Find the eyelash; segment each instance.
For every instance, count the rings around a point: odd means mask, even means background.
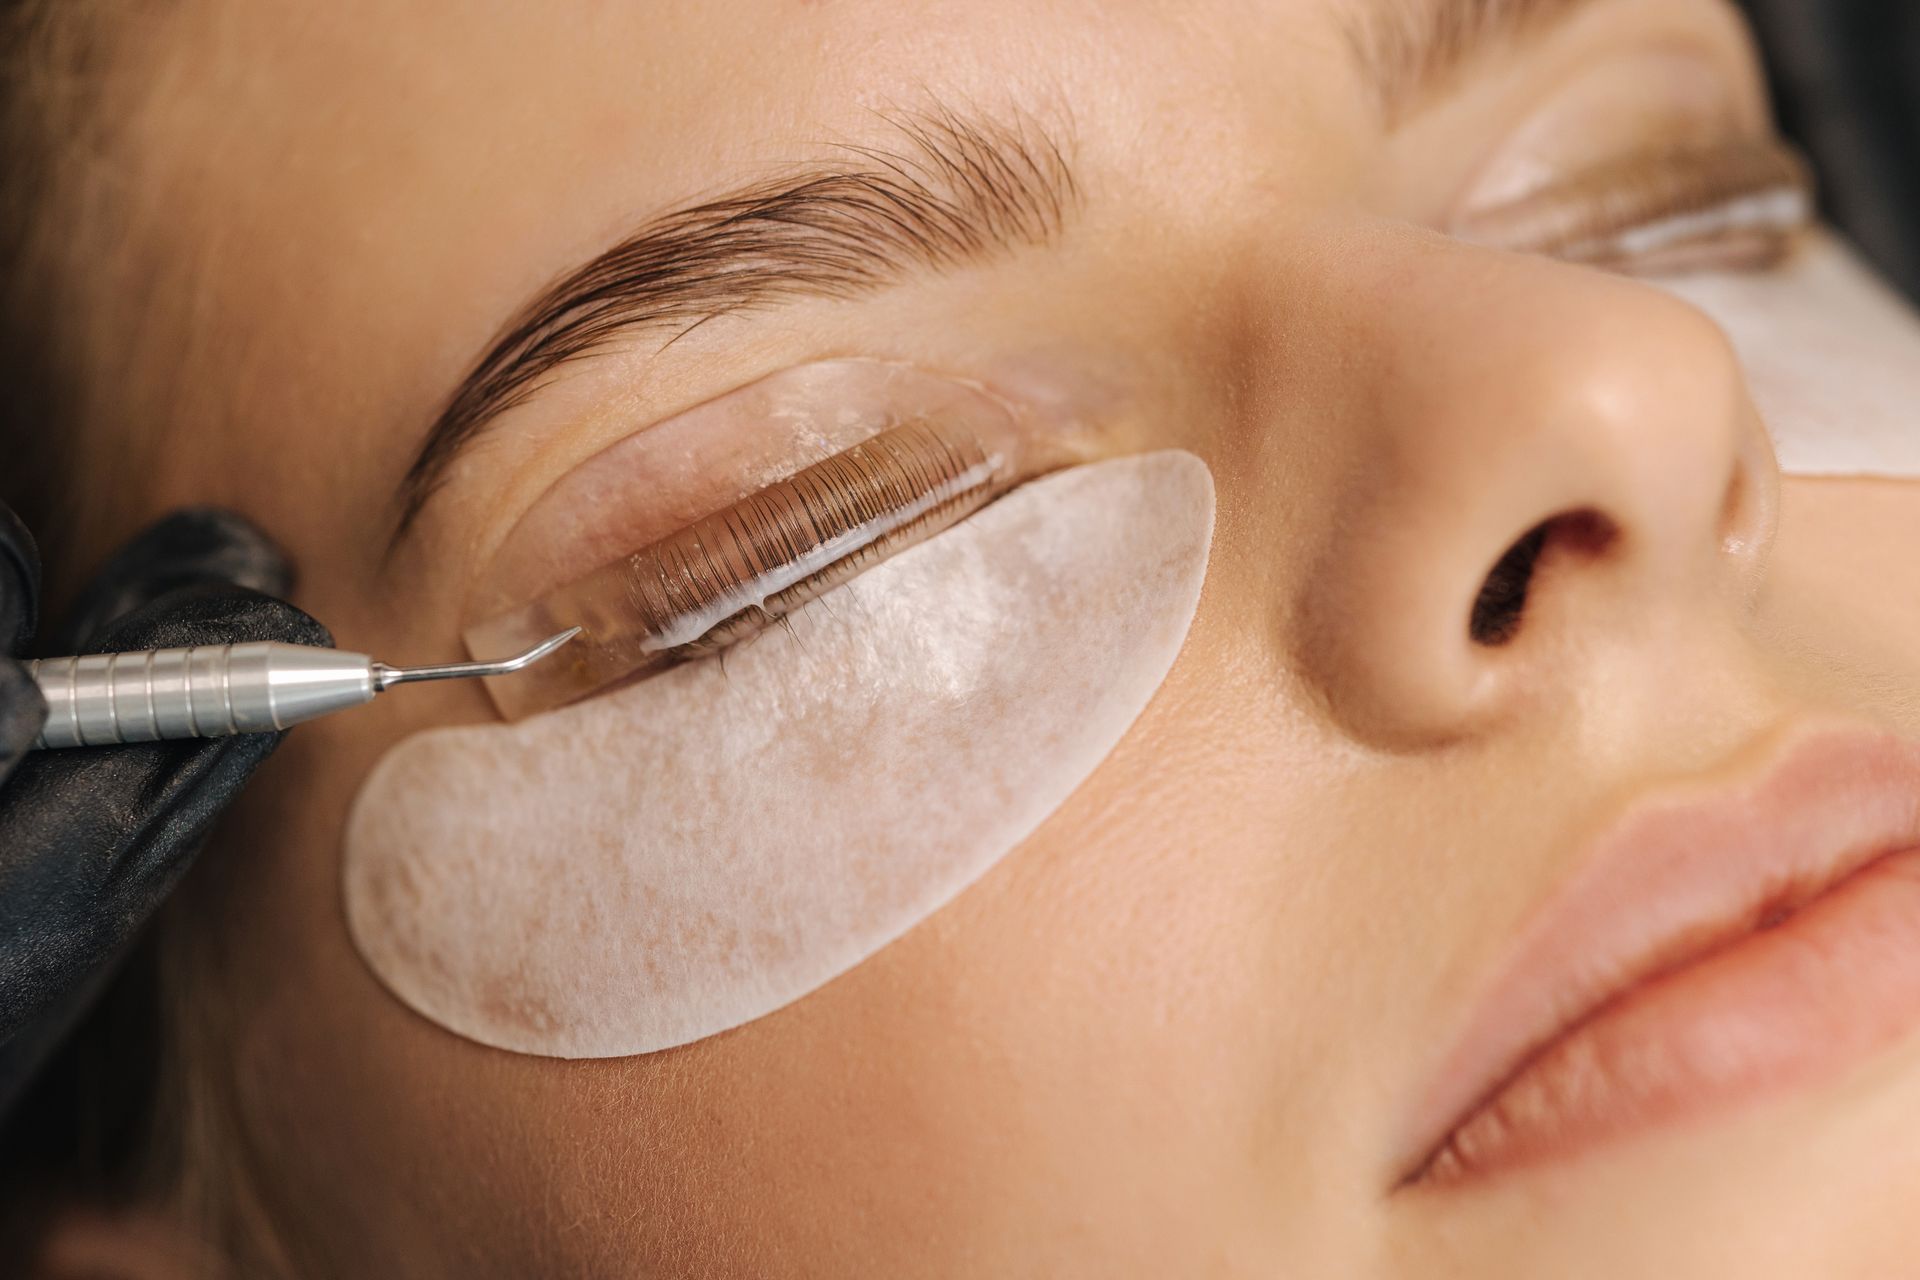
[[[1788,145],[1773,141],[1750,141],[1712,147],[1675,149],[1604,165],[1496,207],[1462,215],[1450,230],[1459,238],[1492,248],[1531,253],[1632,274],[1654,275],[1703,270],[1762,270],[1783,261],[1815,217],[1814,187],[1808,166]]]
[[[523,633],[583,628],[565,663],[548,663],[493,694],[510,718],[577,700],[611,686],[643,678],[675,664],[723,651],[882,560],[940,533],[1050,465],[1024,454],[1011,439],[991,442],[920,420],[895,427],[811,466],[511,614],[467,631],[472,651],[492,651]]]
[[[1005,459],[974,440],[951,438],[927,423],[913,423],[890,430],[755,493],[733,507],[677,533],[628,560],[623,595],[641,651],[664,663],[722,650],[892,554],[948,528],[1004,492],[1010,478]]]

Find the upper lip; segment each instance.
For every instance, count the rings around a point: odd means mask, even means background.
[[[1761,765],[1726,769],[1646,793],[1586,849],[1569,878],[1531,917],[1491,975],[1414,1117],[1406,1181],[1417,1179],[1454,1131],[1550,1045],[1581,1025],[1615,997],[1652,978],[1685,966],[1809,901],[1883,856],[1920,847],[1920,744],[1861,727],[1828,725],[1791,729],[1760,744]]]

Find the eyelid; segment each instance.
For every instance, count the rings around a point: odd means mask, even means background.
[[[1460,239],[1497,249],[1541,254],[1567,261],[1638,274],[1662,274],[1707,268],[1735,270],[1764,268],[1784,259],[1815,219],[1814,185],[1809,167],[1789,145],[1773,139],[1740,139],[1707,146],[1667,147],[1601,164],[1508,201],[1458,214],[1449,230]]]
[[[641,548],[802,469],[902,422],[918,420],[963,424],[999,420],[1012,413],[1011,402],[966,379],[938,375],[904,363],[873,359],[834,359],[787,367],[651,422],[637,421],[620,438],[569,468],[515,521],[462,610],[469,621],[497,616],[597,567]],[[1051,430],[1051,419],[1031,424],[1035,430]]]
[[[464,609],[467,642],[483,649],[555,610],[580,618],[588,639],[568,646],[576,671],[557,660],[490,690],[509,718],[577,697],[635,672],[721,648],[773,618],[1038,474],[1108,453],[1091,421],[1053,405],[893,361],[845,358],[789,367],[631,433],[562,476],[517,522]],[[679,634],[698,621],[699,635]]]
[[[1496,143],[1475,165],[1465,192],[1452,203],[1455,210],[1507,203],[1576,173],[1652,150],[1702,148],[1769,135],[1770,122],[1756,68],[1745,60],[1731,61],[1724,51],[1674,43],[1612,51],[1555,83],[1545,96],[1508,104],[1493,125]]]
[[[491,651],[516,635],[569,619],[557,629],[581,631],[562,658],[511,679],[486,682],[497,708],[509,719],[560,706],[605,688],[724,650],[890,556],[937,535],[1021,483],[1059,464],[1025,447],[1011,424],[913,422],[891,428],[549,593],[520,610],[467,629],[469,651]]]

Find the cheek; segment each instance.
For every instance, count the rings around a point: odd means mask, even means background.
[[[1920,545],[1920,484],[1899,481],[1834,479],[1792,482],[1783,489],[1782,522],[1762,617],[1795,650],[1811,658],[1813,668],[1853,685],[1867,709],[1900,716],[1909,726],[1920,727],[1920,570],[1912,551]]]
[[[1214,492],[1204,463],[1170,452],[1079,468],[1026,487],[958,528],[883,565],[741,649],[520,725],[435,730],[400,743],[371,775],[350,816],[344,860],[349,927],[365,961],[407,1003],[450,1030],[501,1048],[560,1057],[628,1056],[683,1044],[747,1022],[814,991],[922,921],[1029,836],[1100,764],[1151,700],[1183,643],[1197,604],[1211,539]]]

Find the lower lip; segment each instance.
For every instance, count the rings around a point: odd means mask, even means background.
[[[1700,1119],[1733,1105],[1821,1081],[1892,1045],[1920,1022],[1920,848],[1881,858],[1845,879],[1773,927],[1757,929],[1656,978],[1638,984],[1550,1043],[1470,1116],[1415,1180],[1437,1185],[1472,1180],[1570,1160],[1611,1142]]]

